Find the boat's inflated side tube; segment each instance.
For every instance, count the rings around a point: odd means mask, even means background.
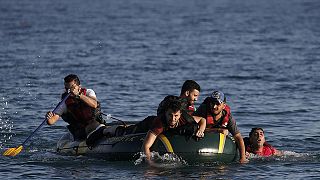
[[[224,134],[213,132],[205,132],[204,138],[198,139],[191,138],[187,135],[181,135],[170,132],[160,134],[151,148],[152,151],[155,151],[161,154],[168,153],[174,153],[188,162],[194,161],[199,162],[207,161],[212,162],[230,162],[235,161],[238,157],[238,150],[234,140]],[[73,140],[67,135],[63,136],[58,142],[57,147],[58,152],[63,153],[70,153],[78,155],[81,154],[100,157],[111,160],[132,160],[136,158],[136,155],[140,153],[146,133],[140,133],[138,134],[133,134],[109,138],[104,137],[98,141],[98,145],[91,149],[86,146],[85,141],[78,142]]]

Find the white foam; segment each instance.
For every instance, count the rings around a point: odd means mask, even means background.
[[[175,168],[178,166],[185,165],[187,164],[185,160],[184,160],[175,154],[171,153],[168,153],[161,155],[157,152],[151,152],[151,156],[152,166],[156,167],[167,168]],[[144,162],[146,158],[146,156],[143,152],[139,152],[141,153],[138,153],[139,157],[134,163],[136,165],[142,164],[142,162]]]

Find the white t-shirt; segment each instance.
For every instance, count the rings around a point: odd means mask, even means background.
[[[61,116],[62,114],[67,112],[67,107],[65,103],[65,101],[58,107],[57,108],[55,112],[54,110],[54,113],[59,115]],[[95,92],[91,89],[86,89],[86,96],[96,98],[96,96]]]

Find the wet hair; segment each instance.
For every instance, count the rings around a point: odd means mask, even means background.
[[[200,90],[200,85],[196,82],[193,80],[186,80],[182,86],[181,91],[180,95],[181,93],[181,95],[185,93],[187,91],[193,91],[195,89],[199,91],[200,93],[201,88]]]
[[[256,128],[252,128],[249,134],[249,137],[253,136],[252,135],[256,130],[260,130],[264,132],[264,130],[263,129],[259,127],[254,127]]]
[[[64,82],[67,83],[71,83],[69,82],[76,81],[74,82],[78,85],[80,85],[80,81],[77,75],[73,74],[70,74],[64,78]]]
[[[169,110],[170,109],[174,112],[176,112],[182,109],[182,104],[180,100],[174,99],[169,99],[167,103],[166,102],[165,112]]]

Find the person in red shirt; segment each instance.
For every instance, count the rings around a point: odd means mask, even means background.
[[[266,157],[276,155],[282,155],[282,152],[278,150],[266,142],[263,129],[258,127],[259,128],[252,128],[251,132],[249,134],[249,138],[244,138],[246,153],[246,157],[250,156],[250,153],[257,155]]]

